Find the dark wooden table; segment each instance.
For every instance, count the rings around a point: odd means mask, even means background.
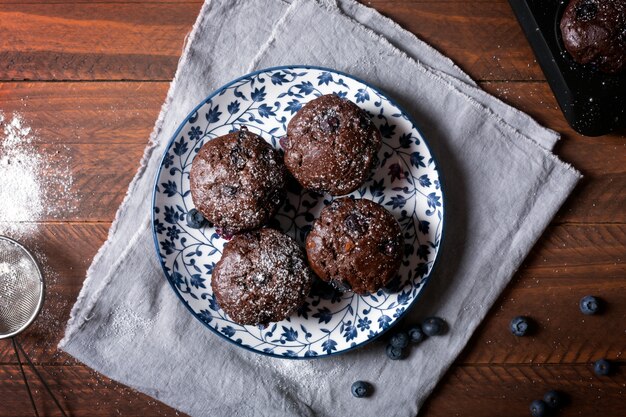
[[[586,178],[558,214],[524,264],[425,406],[422,416],[529,416],[528,404],[552,387],[569,393],[573,400],[561,416],[626,416],[626,371],[622,369],[612,377],[596,377],[589,363],[604,356],[622,363],[626,346],[626,137],[616,134],[595,138],[582,137],[568,127],[506,0],[486,0],[467,2],[441,0],[377,0],[366,3],[392,18],[452,58],[486,90],[537,118],[541,123],[564,134],[555,152],[583,172]],[[202,4],[196,1],[144,1],[0,0],[0,109],[6,114],[19,113],[38,136],[41,149],[55,148],[68,154],[73,177],[71,211],[53,213],[37,222],[37,231],[23,239],[45,266],[49,281],[47,301],[38,320],[19,339],[66,409],[74,416],[114,416],[178,415],[172,409],[100,375],[55,349],[90,262],[102,243],[136,169],[175,70],[184,39]],[[10,341],[0,341],[0,416],[30,416],[34,415]],[[522,314],[534,317],[541,329],[534,337],[514,338],[507,329],[510,318]],[[587,294],[600,295],[609,305],[603,316],[587,317],[578,312],[578,299]],[[41,415],[60,415],[31,371],[24,368]]]

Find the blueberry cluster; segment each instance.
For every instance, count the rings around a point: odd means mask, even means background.
[[[447,324],[442,318],[436,317],[428,317],[420,324],[413,325],[407,331],[399,331],[391,335],[385,351],[389,359],[394,360],[400,360],[408,357],[409,349],[410,344],[416,345],[424,341],[427,337],[441,335],[445,333],[447,329]],[[369,397],[373,391],[373,386],[367,382],[363,381],[355,381],[352,386],[351,391],[354,397],[359,398]]]
[[[531,403],[530,408],[531,416],[536,417],[544,417],[555,413],[564,406],[566,402],[566,398],[565,394],[555,390],[549,390],[544,396],[542,400],[535,400]]]
[[[425,340],[427,337],[440,335],[445,333],[447,327],[445,322],[442,318],[436,317],[429,317],[424,320],[421,325],[417,324],[408,329],[406,332],[402,331],[396,333],[391,336],[389,343],[386,348],[386,353],[389,359],[396,360],[405,359],[408,355],[409,343],[418,344]]]

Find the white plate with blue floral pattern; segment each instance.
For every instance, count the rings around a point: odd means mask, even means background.
[[[287,66],[260,70],[237,79],[220,88],[194,109],[175,132],[165,152],[157,175],[153,198],[153,230],[157,254],[166,277],[174,291],[192,314],[216,334],[244,348],[263,354],[286,358],[316,358],[348,351],[364,345],[394,325],[416,301],[429,277],[439,250],[444,219],[444,204],[439,173],[425,140],[408,115],[379,90],[347,74],[324,68],[304,66]],[[384,206],[396,216],[402,228],[405,241],[405,256],[398,276],[387,287],[367,296],[361,296],[348,292],[342,294],[325,285],[316,285],[304,304],[291,317],[263,328],[239,325],[228,318],[218,305],[210,285],[212,270],[220,258],[226,240],[214,228],[192,229],[185,223],[185,215],[193,206],[189,188],[189,173],[194,156],[205,142],[243,126],[260,135],[275,147],[280,148],[279,138],[285,134],[288,120],[308,101],[318,96],[332,93],[351,100],[369,113],[382,135],[383,141],[376,166],[368,180],[350,196],[370,199]],[[288,198],[272,224],[301,242],[322,207],[333,198],[306,192],[288,192]]]

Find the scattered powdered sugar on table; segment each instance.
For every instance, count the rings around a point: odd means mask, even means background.
[[[17,239],[34,234],[37,228],[37,222],[45,216],[58,217],[61,213],[74,211],[71,195],[73,180],[71,173],[68,148],[62,145],[46,146],[26,123],[20,114],[14,113],[10,116],[0,111],[0,235],[8,235]]]
[[[56,347],[55,331],[61,327],[65,319],[58,316],[57,312],[68,311],[68,299],[57,291],[49,291],[56,287],[59,277],[57,271],[48,263],[47,254],[38,233],[39,223],[47,218],[59,218],[75,210],[74,202],[78,200],[73,187],[73,179],[71,171],[71,156],[68,147],[54,143],[53,137],[45,140],[36,134],[20,113],[6,113],[0,110],[0,236],[7,236],[27,244],[29,249],[36,259],[41,269],[48,289],[42,311],[32,326],[31,332],[42,335],[34,346],[26,346],[27,353],[32,356],[38,348],[51,354],[53,359],[59,357]]]

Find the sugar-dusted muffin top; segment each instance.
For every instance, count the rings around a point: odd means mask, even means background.
[[[376,155],[382,142],[380,133],[365,111],[350,101],[331,94],[321,96],[311,101],[301,108],[288,124],[286,140],[283,145],[285,153],[285,165],[299,183],[305,188],[320,192],[327,192],[333,195],[342,195],[354,191],[367,179],[376,159]]]
[[[323,280],[329,282],[341,290],[350,290],[359,294],[374,293],[388,283],[398,272],[403,256],[403,240],[400,227],[394,216],[383,207],[367,199],[342,198],[334,201],[323,209],[306,239],[306,250],[309,264],[315,273]]]
[[[263,325],[285,319],[303,303],[311,288],[313,275],[306,262],[303,251],[294,240],[278,231],[270,228],[264,228],[236,235],[226,244],[222,257],[215,267],[212,276],[211,285],[219,305],[233,321],[244,325]]]
[[[564,13],[560,25],[564,46],[576,62],[583,64],[596,63],[601,70],[608,73],[616,73],[624,69],[626,65],[626,0],[571,0]]]
[[[262,138],[243,127],[241,130],[211,140],[204,144],[193,160],[190,176],[190,186],[192,198],[196,208],[209,221],[229,233],[235,233],[256,228],[265,224],[277,211],[285,196],[286,171],[280,154]]]

